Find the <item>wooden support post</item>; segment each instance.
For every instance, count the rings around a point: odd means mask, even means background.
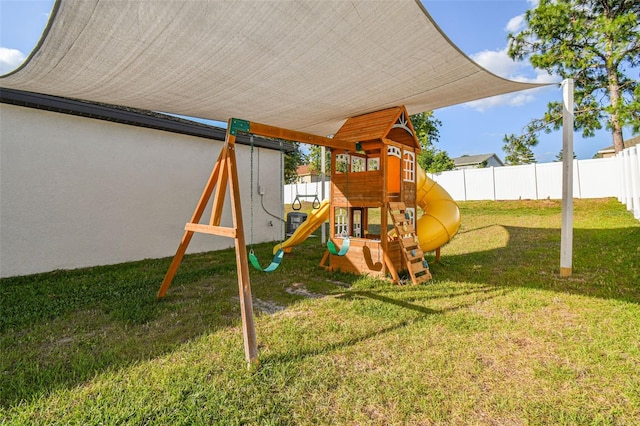
[[[200,220],[205,210],[210,198],[219,179],[219,175],[226,157],[226,149],[223,147],[213,169],[190,221],[191,224],[197,224]],[[184,234],[159,290],[157,297],[160,299],[164,297],[173,280],[182,260],[194,233],[193,229],[187,229]]]
[[[572,275],[573,222],[573,143],[574,121],[574,98],[573,89],[574,85],[572,79],[567,79],[562,82],[563,96],[563,162],[562,191],[563,195],[562,202],[561,248],[560,276],[565,277]]]
[[[209,224],[212,226],[219,226],[221,221],[222,211],[226,194],[227,183],[229,176],[227,168],[221,165],[217,181],[212,208],[210,220]],[[223,148],[224,152],[224,157],[222,161],[226,162],[229,154],[229,150]]]
[[[240,191],[235,151],[235,134],[231,134],[231,122],[229,128],[224,145],[191,219],[185,226],[185,232],[159,290],[158,295],[159,299],[164,297],[172,281],[183,258],[194,232],[199,232],[234,238],[235,242],[237,270],[245,354],[248,364],[258,364],[257,345],[253,313],[251,289],[249,276],[248,261],[242,216]],[[233,228],[219,227],[227,187],[229,184],[233,224]],[[208,225],[204,225],[199,222],[213,194],[214,198],[211,217]]]
[[[383,254],[384,264],[386,267],[386,272],[390,273],[392,277],[392,281],[397,284],[399,285],[401,284],[399,275],[393,263],[385,250],[383,250]]]
[[[257,342],[254,321],[250,280],[249,276],[248,261],[242,216],[241,203],[237,169],[235,151],[235,136],[227,133],[227,146],[229,151],[227,158],[227,169],[229,178],[233,225],[236,230],[235,244],[238,282],[243,332],[243,339],[246,359],[249,365],[259,363],[257,353]]]

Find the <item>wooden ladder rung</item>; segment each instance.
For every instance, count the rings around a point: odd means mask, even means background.
[[[408,222],[408,220],[405,215],[404,213],[393,213],[392,215],[394,223],[397,225],[401,225]]]
[[[409,237],[405,237],[400,240],[405,250],[410,250],[415,249],[419,246],[418,245],[415,240],[415,236],[411,236]]]
[[[426,282],[432,279],[432,276],[430,272],[429,271],[425,271],[427,272],[423,275],[416,277],[414,282],[417,284],[424,282]]]
[[[407,251],[407,257],[408,261],[412,263],[418,260],[422,262],[424,254],[421,250],[416,249],[414,252],[416,253],[412,255],[411,251]]]
[[[414,226],[408,223],[405,225],[395,227],[397,228],[397,230],[398,234],[403,235],[410,235],[414,237],[415,237],[415,230]]]
[[[411,271],[415,273],[415,274],[426,271],[428,269],[423,266],[422,262],[418,262],[414,263],[410,263],[411,269]]]

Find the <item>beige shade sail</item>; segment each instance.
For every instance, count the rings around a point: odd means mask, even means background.
[[[2,87],[223,121],[233,117],[321,135],[334,134],[346,118],[403,104],[411,114],[538,86],[501,79],[477,65],[455,47],[434,22],[420,3],[414,0],[312,1],[138,0],[57,0],[49,25],[36,49],[22,67],[0,79]]]

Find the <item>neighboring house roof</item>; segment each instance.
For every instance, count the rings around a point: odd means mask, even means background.
[[[629,148],[640,144],[640,135],[633,137],[625,141],[624,142],[624,149]],[[597,154],[615,153],[614,145],[598,150]]]
[[[0,103],[4,103],[67,114],[120,123],[123,124],[149,128],[221,141],[225,141],[226,129],[170,115],[145,110],[91,102],[2,88],[0,88]],[[278,141],[254,136],[254,146],[259,147],[280,150],[280,145]],[[238,144],[250,145],[249,136],[238,134],[236,140]],[[286,142],[283,147],[285,152],[290,152],[294,149],[292,144]]]
[[[455,167],[477,165],[481,164],[486,161],[493,157],[501,165],[505,165],[495,153],[490,153],[488,154],[468,155],[464,155],[460,157],[454,158],[452,159],[454,163]]]
[[[301,165],[297,167],[297,176],[314,175],[318,175],[318,174],[315,170],[311,170],[309,165]]]

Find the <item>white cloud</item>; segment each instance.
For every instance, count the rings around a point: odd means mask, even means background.
[[[517,107],[534,101],[535,99],[534,90],[530,90],[525,92],[519,92],[496,96],[479,100],[466,103],[465,106],[475,109],[481,112],[499,106],[512,106]]]
[[[510,80],[528,83],[541,84],[555,83],[560,82],[560,78],[553,76],[542,70],[537,70],[530,66],[529,62],[516,62],[507,55],[508,47],[501,50],[487,50],[471,55],[471,58],[482,67],[500,76]],[[495,107],[504,105],[511,106],[520,106],[535,101],[536,90],[530,90],[525,92],[520,92],[497,96],[467,103],[466,106],[477,110],[482,111]]]
[[[517,75],[521,67],[520,63],[516,62],[509,57],[507,53],[507,46],[503,50],[485,50],[471,55],[471,57],[476,63],[494,73],[507,78]]]
[[[517,62],[508,56],[508,44],[503,49],[495,50],[486,50],[470,55],[473,60],[484,68],[502,77],[514,81],[537,84],[559,83],[561,78],[550,75],[546,71],[534,69],[527,61]],[[520,106],[534,101],[536,96],[540,89],[497,96],[467,103],[465,106],[481,111],[500,106]],[[503,30],[510,33],[518,33],[526,28],[525,14],[520,14],[510,19]],[[540,0],[527,0],[530,9],[536,8]]]
[[[546,71],[534,69],[527,61],[515,61],[508,56],[508,46],[500,50],[486,50],[470,55],[472,59],[481,66],[495,74],[508,79],[516,81],[532,83],[548,83],[559,82],[560,79],[549,74]]]
[[[12,49],[3,47],[0,47],[0,75],[7,73],[11,71],[17,67],[25,60],[26,56],[20,51],[16,49]]]
[[[521,14],[510,19],[507,24],[504,30],[510,33],[517,33],[524,29],[525,25],[525,15]]]

